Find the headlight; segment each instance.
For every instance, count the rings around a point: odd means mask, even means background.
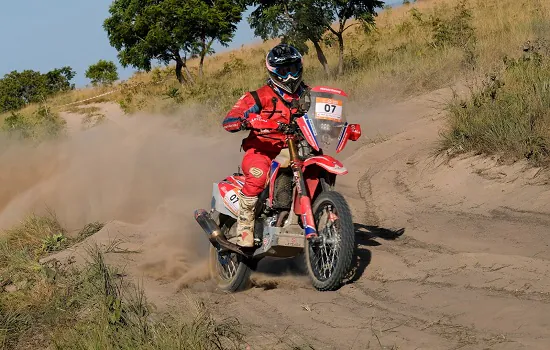
[[[320,129],[324,131],[330,131],[332,127],[330,124],[326,123],[321,123],[319,126]]]

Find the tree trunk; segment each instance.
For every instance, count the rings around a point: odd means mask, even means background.
[[[204,60],[207,53],[207,48],[206,39],[203,34],[201,41],[201,48],[199,53],[200,57],[199,68],[199,73],[198,71],[199,78],[202,78],[204,74],[203,70]]]
[[[201,77],[202,78],[204,74],[203,69],[204,62],[205,56],[206,55],[204,50],[203,50],[200,55],[199,72],[199,77]]]
[[[179,82],[182,85],[186,83],[185,79],[184,79],[182,74],[182,70],[185,64],[184,63],[180,56],[179,58],[176,58],[176,75]]]
[[[319,61],[323,67],[324,71],[328,78],[330,76],[330,72],[327,59],[318,41],[312,40],[313,43],[316,50],[317,56]]]
[[[174,56],[174,58],[176,62],[176,75],[178,80],[182,85],[188,83],[194,84],[194,80],[186,64],[186,57],[181,57],[178,52],[178,54]],[[184,79],[182,72],[183,68],[185,71],[187,76],[187,80]]]
[[[200,53],[199,74],[200,77],[203,77],[204,73],[203,69],[205,57],[210,53],[211,53],[211,48],[213,44],[215,39],[214,38],[210,38],[209,42],[207,44],[207,39],[203,37],[202,45],[202,49]]]
[[[184,67],[187,77],[188,81],[192,84],[194,84],[194,80],[186,64]]]
[[[337,35],[339,47],[339,52],[338,71],[338,75],[343,75],[344,69],[343,64],[344,66],[344,46],[343,33],[341,32],[337,34]]]

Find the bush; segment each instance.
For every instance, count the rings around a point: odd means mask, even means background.
[[[229,55],[231,56],[229,61],[224,63],[223,68],[223,69],[216,73],[215,76],[217,78],[223,78],[231,75],[237,72],[242,72],[246,70],[246,66],[244,60],[241,58],[236,57],[234,54]]]
[[[436,47],[443,47],[450,46],[462,49],[466,56],[465,61],[472,66],[475,64],[476,55],[475,50],[477,40],[475,30],[472,24],[472,10],[468,8],[466,0],[462,0],[458,2],[449,18],[444,18],[433,16],[430,21],[433,28],[433,45]]]
[[[548,45],[527,45],[525,55],[518,59],[504,59],[505,67],[499,74],[488,77],[481,88],[473,92],[467,100],[454,99],[449,108],[450,114],[449,118],[450,126],[448,130],[443,136],[443,149],[450,149],[454,152],[464,152],[473,151],[486,154],[502,154],[515,160],[525,158],[536,164],[548,164],[550,157],[550,57],[545,52],[550,51]]]
[[[40,103],[57,93],[69,91],[74,89],[74,84],[69,83],[76,74],[71,67],[64,67],[62,68],[53,70],[44,74],[36,71],[26,70],[22,72],[14,71],[5,75],[0,81],[0,112],[12,111],[20,109],[31,103]]]
[[[65,132],[66,121],[53,111],[47,106],[40,105],[37,110],[29,114],[27,114],[12,112],[10,116],[6,117],[3,122],[1,129],[11,135],[15,135],[24,139],[29,139],[37,141],[56,138]]]
[[[82,124],[84,128],[90,128],[96,126],[105,121],[106,117],[102,112],[101,114],[101,109],[98,107],[92,106],[94,107],[75,108],[70,111],[76,113],[83,114],[85,118],[82,118]]]

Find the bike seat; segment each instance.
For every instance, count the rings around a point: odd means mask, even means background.
[[[286,168],[290,166],[290,156],[289,149],[287,148],[283,148],[279,154],[273,159],[279,163],[281,168]]]

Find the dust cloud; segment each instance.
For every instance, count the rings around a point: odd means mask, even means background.
[[[189,273],[196,275],[197,269],[202,270],[196,260],[203,259],[208,243],[193,217],[194,209],[209,207],[213,183],[235,171],[243,154],[239,153],[240,139],[246,135],[218,134],[214,137],[205,137],[174,128],[174,118],[146,116],[120,119],[115,122],[109,120],[104,124],[83,132],[72,132],[66,140],[34,146],[12,141],[0,140],[0,163],[2,167],[0,174],[0,229],[9,228],[31,212],[42,213],[49,208],[54,211],[61,223],[71,231],[76,231],[88,222],[99,221],[108,223],[96,236],[107,235],[112,238],[117,232],[133,239],[133,244],[142,254],[137,263],[146,274],[161,279],[176,281]]]

